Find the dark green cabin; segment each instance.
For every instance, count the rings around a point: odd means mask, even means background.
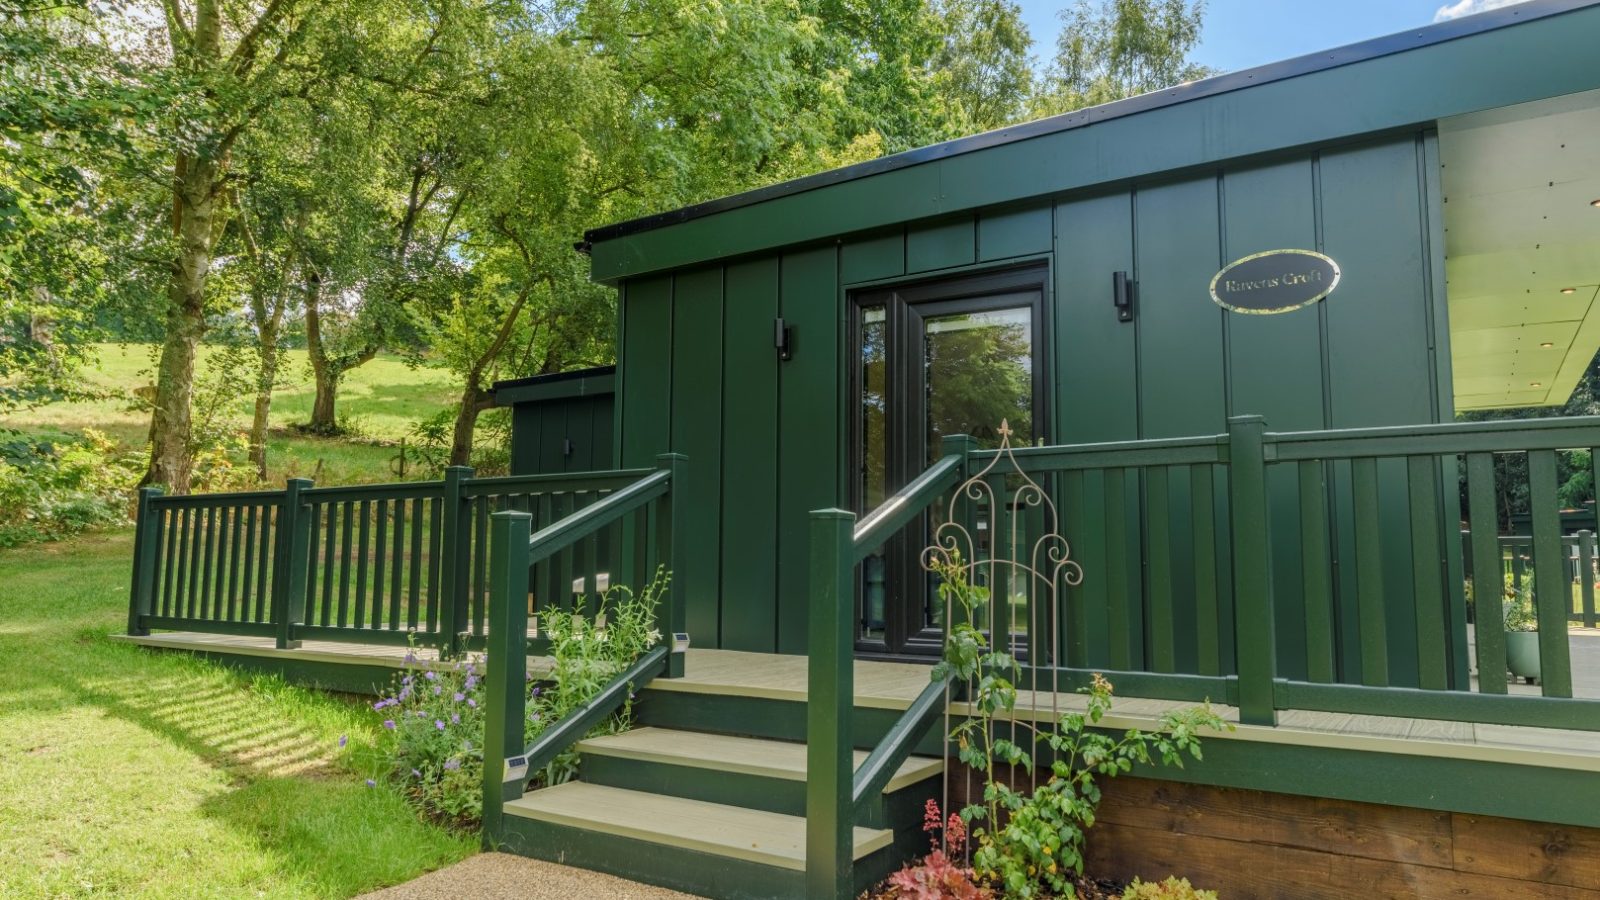
[[[510,469],[512,476],[591,471],[610,468],[613,456],[614,400],[615,366],[605,366],[498,382],[493,386],[495,406],[512,410],[511,462]]]
[[[1600,268],[1600,82],[1593,47],[1600,11],[1592,2],[1545,0],[905,153],[588,233],[593,277],[620,291],[616,465],[647,466],[664,450],[683,452],[693,463],[688,628],[697,647],[805,652],[807,513],[831,505],[862,512],[926,466],[941,434],[996,426],[961,417],[1006,410],[1027,441],[1066,444],[1218,434],[1230,415],[1260,414],[1273,432],[1450,422],[1458,411],[1564,403],[1600,345],[1600,317],[1592,309]],[[1341,281],[1327,299],[1276,316],[1231,313],[1208,296],[1212,277],[1234,260],[1277,249],[1316,250],[1338,263]],[[900,655],[928,649],[923,599],[895,596],[892,558],[864,574],[859,650]],[[1353,677],[1358,642],[1348,464],[1331,472],[1334,630],[1341,678]],[[1412,576],[1404,459],[1379,464],[1387,585],[1409,592]],[[1280,673],[1305,678],[1306,621],[1297,554],[1274,558]],[[977,402],[939,365],[962,353],[960,332],[987,325],[1012,337],[990,347],[995,385]],[[1416,685],[1414,615],[1396,603],[1387,628],[1396,684]],[[1135,553],[1126,560],[1131,667],[1149,651],[1138,594],[1152,574]],[[1110,578],[1093,534],[1070,536],[1092,576],[1083,589],[1092,608],[1104,609]],[[1277,472],[1270,483],[1275,533],[1296,531],[1293,472]],[[1466,682],[1465,611],[1459,589],[1448,605],[1452,682]],[[1197,629],[1193,583],[1174,583],[1178,634]],[[1094,612],[1086,665],[1106,665],[1107,614]],[[1129,526],[1148,547],[1139,512],[1149,485],[1128,485]],[[1172,486],[1169,515],[1181,521],[1193,511],[1187,487]],[[1178,571],[1194,571],[1185,533],[1170,534]],[[1461,517],[1449,501],[1430,526],[1452,536]],[[1193,641],[1178,640],[1177,670],[1196,671]],[[1459,541],[1445,540],[1451,574],[1460,573]],[[1228,551],[1215,548],[1224,580]]]

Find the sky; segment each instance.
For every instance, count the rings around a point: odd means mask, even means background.
[[[1510,5],[1516,0],[1267,0],[1208,0],[1201,42],[1193,55],[1194,61],[1224,72],[1252,67],[1493,8]],[[1058,11],[1076,4],[1076,0],[1016,0],[1035,42],[1034,53],[1042,62],[1052,54],[1059,25]]]

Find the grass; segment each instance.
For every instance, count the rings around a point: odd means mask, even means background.
[[[399,480],[396,443],[409,435],[416,423],[448,407],[458,397],[449,373],[442,370],[410,367],[397,357],[381,356],[347,374],[341,386],[337,404],[345,424],[353,428],[353,437],[325,438],[301,434],[287,426],[308,421],[315,392],[305,350],[290,350],[282,366],[280,387],[275,391],[268,444],[269,484],[280,485],[287,477],[309,477],[321,484],[352,484]],[[96,399],[57,403],[0,417],[0,426],[38,433],[78,434],[85,428],[98,429],[125,446],[143,446],[150,414],[135,404],[133,389],[153,383],[155,346],[138,344],[100,344],[97,362],[83,374],[86,389],[103,395]],[[253,396],[240,396],[229,405],[229,422],[243,432],[248,429],[253,409]],[[215,348],[201,347],[197,371],[203,374]],[[407,479],[423,476],[412,464],[405,475]],[[242,452],[235,461],[243,465]]]
[[[124,626],[132,537],[118,533],[86,536],[70,542],[0,552],[0,760],[0,896],[343,897],[403,881],[471,854],[475,841],[424,822],[389,786],[364,784],[380,770],[377,718],[364,703],[287,685],[281,679],[241,675],[195,659],[115,643],[107,637]]]

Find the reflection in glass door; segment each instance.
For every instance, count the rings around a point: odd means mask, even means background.
[[[944,436],[970,434],[985,448],[998,447],[1000,422],[1009,422],[1014,446],[1032,444],[1042,406],[1041,336],[1043,332],[1042,269],[1032,269],[984,278],[940,283],[856,297],[855,414],[853,437],[858,476],[852,491],[858,512],[866,513],[938,459]],[[864,562],[859,597],[859,645],[863,650],[896,653],[937,652],[942,613],[935,587],[921,570],[918,556],[925,542],[901,538]],[[980,545],[991,513],[979,512]],[[907,536],[922,533],[925,529],[907,529]]]

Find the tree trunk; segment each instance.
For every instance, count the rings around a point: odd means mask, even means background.
[[[330,435],[338,431],[335,402],[341,371],[327,355],[321,330],[320,307],[320,275],[313,270],[307,277],[305,318],[308,354],[314,378],[315,397],[308,429],[314,433]]]
[[[266,442],[273,393],[278,367],[278,323],[268,320],[260,323],[258,335],[259,362],[253,418],[249,438],[251,463],[255,466],[259,478],[264,481],[267,477]]]
[[[464,390],[454,425],[449,461],[449,465],[469,465],[477,420],[480,413],[492,405],[492,394],[476,387],[480,376],[474,372],[469,378],[467,386]]]
[[[174,210],[179,247],[169,282],[166,336],[160,360],[152,420],[150,464],[141,484],[163,485],[176,494],[189,492],[192,465],[192,404],[196,347],[205,330],[204,292],[211,259],[215,197],[212,187],[220,167],[215,158],[179,156],[175,167],[176,201]]]

